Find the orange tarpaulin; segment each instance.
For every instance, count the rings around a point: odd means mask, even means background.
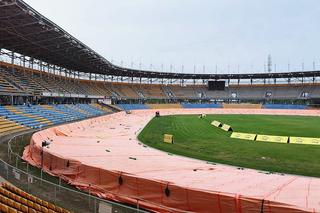
[[[158,212],[271,212],[320,212],[320,178],[315,178],[289,175],[267,174],[251,169],[238,170],[234,167],[223,165],[214,165],[198,160],[168,154],[143,145],[136,138],[138,133],[154,116],[155,110],[134,111],[129,115],[122,112],[51,128],[35,133],[32,137],[30,144],[24,151],[24,159],[33,165],[38,167],[42,166],[41,145],[44,140],[51,144],[43,149],[43,159],[44,171],[62,178],[80,189],[87,190],[103,198],[138,205],[143,208]],[[305,111],[301,110],[233,109],[168,109],[160,110],[160,115],[179,114],[254,114],[319,115],[319,111],[311,110]]]

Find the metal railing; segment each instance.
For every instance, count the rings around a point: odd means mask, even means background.
[[[27,162],[22,160],[22,157],[19,155],[24,147],[30,140],[30,136],[23,134],[13,136],[7,143],[7,162],[0,158],[0,176],[7,180],[9,182],[27,192],[44,200],[54,203],[54,204],[75,212],[84,213],[91,212],[95,213],[102,212],[113,212],[136,213],[136,212],[147,213],[147,211],[140,209],[139,206],[132,207],[118,203],[99,198],[91,194],[80,191],[63,182],[60,178],[51,176],[45,173],[41,170],[33,167]],[[83,183],[89,186],[91,184]]]

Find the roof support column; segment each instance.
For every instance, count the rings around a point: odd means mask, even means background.
[[[12,51],[11,54],[11,58],[12,70],[12,74],[14,74],[14,51]]]
[[[23,55],[23,60],[22,58],[23,62],[23,69],[24,75],[26,71],[25,67],[25,63],[26,59],[25,60],[25,55]]]
[[[62,68],[62,67],[59,67],[59,75],[61,78]]]
[[[33,72],[34,68],[33,70],[34,64],[34,58],[32,58],[31,61],[31,76],[33,79]],[[30,68],[30,63],[29,66]]]
[[[53,74],[54,76],[53,77],[55,81],[56,69],[56,65],[54,65],[53,68]]]
[[[42,61],[39,61],[40,67],[40,78],[42,78],[42,71],[43,73],[42,66]]]

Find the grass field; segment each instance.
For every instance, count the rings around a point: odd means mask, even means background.
[[[143,130],[138,137],[142,142],[152,147],[175,154],[187,156],[203,160],[262,170],[310,176],[320,177],[320,146],[315,145],[283,144],[263,142],[256,142],[230,138],[230,132],[226,132],[210,125],[211,121],[217,120],[232,126],[235,131],[251,133],[287,136],[320,137],[320,118],[316,117],[298,116],[282,116],[260,115],[207,115],[205,119],[200,119],[195,115],[178,115],[174,116],[165,116],[158,118],[154,118]],[[163,133],[174,134],[174,144],[167,144],[163,143]]]

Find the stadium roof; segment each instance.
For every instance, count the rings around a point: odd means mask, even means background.
[[[242,79],[275,78],[310,77],[320,76],[320,71],[273,73],[245,74],[189,74],[162,72],[144,71],[120,67],[113,64],[64,30],[60,27],[43,16],[31,7],[21,0],[0,0],[0,47],[24,55],[55,65],[71,70],[90,73],[119,76],[153,78],[184,79]]]

